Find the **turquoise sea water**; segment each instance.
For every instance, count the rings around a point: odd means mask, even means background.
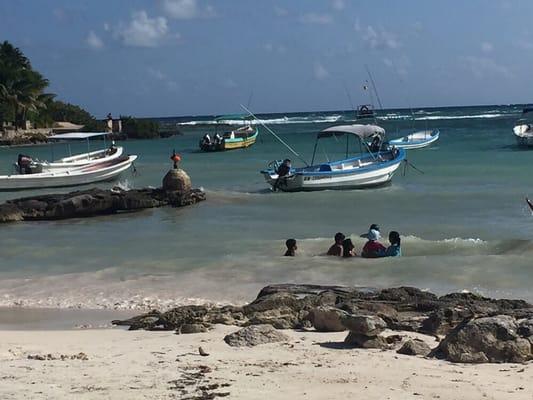
[[[111,307],[129,308],[199,302],[204,300],[240,302],[250,299],[265,284],[281,282],[328,283],[371,286],[414,285],[441,293],[454,290],[474,290],[491,296],[533,298],[530,288],[533,283],[533,218],[523,198],[533,194],[533,151],[518,149],[511,130],[522,109],[516,106],[415,109],[413,121],[409,110],[382,111],[378,123],[386,129],[389,138],[399,137],[415,129],[439,128],[440,140],[430,148],[408,151],[408,160],[425,174],[410,169],[396,173],[391,185],[370,190],[330,191],[307,193],[271,193],[259,172],[270,161],[292,155],[260,126],[260,140],[250,149],[219,153],[197,152],[198,139],[207,131],[214,132],[213,117],[164,118],[161,123],[178,127],[184,135],[165,139],[122,142],[128,153],[140,155],[136,164],[138,175],[124,174],[119,181],[129,187],[157,186],[170,165],[169,157],[174,147],[182,156],[182,166],[191,176],[194,186],[206,189],[208,201],[183,209],[164,208],[123,215],[65,221],[0,225],[0,305]],[[402,235],[402,258],[373,260],[355,259],[334,259],[323,256],[337,230],[352,236],[359,252],[364,240],[357,237],[372,223],[378,223],[384,233],[397,229]],[[354,119],[351,112],[327,112],[260,115],[270,127],[307,159],[311,156],[316,131]],[[49,159],[50,146],[0,149],[0,167],[6,174],[19,152]],[[285,238],[296,237],[300,254],[295,258],[282,257]],[[325,144],[329,157],[342,157],[345,144],[332,141]],[[0,193],[0,200],[32,194],[37,192]],[[84,145],[72,149],[84,151]],[[55,156],[63,150],[57,146]]]

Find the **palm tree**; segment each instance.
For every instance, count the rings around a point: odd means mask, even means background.
[[[49,83],[39,72],[33,70],[29,61],[24,55],[21,50],[15,47],[5,40],[0,46],[0,102],[7,105],[10,109],[14,118],[16,128],[22,125],[25,120],[28,111],[36,111],[46,107],[46,101],[51,95],[42,93]]]

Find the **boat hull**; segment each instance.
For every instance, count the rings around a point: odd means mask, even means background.
[[[391,179],[405,157],[405,150],[397,150],[396,156],[390,160],[348,170],[326,171],[319,171],[309,172],[315,167],[309,167],[305,169],[296,170],[287,177],[278,180],[278,175],[271,170],[261,171],[265,179],[273,188],[288,192],[301,191],[338,190],[370,188],[387,184]],[[359,158],[353,158],[332,163],[332,166],[341,166],[346,163],[352,163]]]
[[[120,146],[111,154],[109,154],[109,149],[95,151],[88,153],[80,154],[55,160],[51,162],[41,162],[37,164],[42,165],[43,171],[62,170],[80,167],[93,164],[97,164],[106,161],[114,160],[120,158],[123,153],[124,148]]]
[[[258,131],[256,128],[251,135],[247,136],[237,137],[233,138],[225,137],[221,144],[214,144],[204,145],[200,142],[200,148],[202,151],[209,152],[223,151],[239,149],[247,148],[255,144],[258,135]]]
[[[437,141],[439,139],[440,133],[438,130],[433,130],[429,135],[425,135],[426,131],[416,132],[410,135],[397,139],[389,141],[389,144],[398,148],[409,149],[416,149],[426,147]]]
[[[513,132],[519,146],[528,147],[533,147],[533,132],[530,124],[520,124],[522,125],[517,125],[513,128]]]
[[[33,174],[11,175],[0,176],[0,190],[4,191],[46,188],[63,187],[84,185],[104,181],[113,180],[130,167],[137,157],[136,155],[130,155],[118,159],[105,161],[67,170],[51,171]]]

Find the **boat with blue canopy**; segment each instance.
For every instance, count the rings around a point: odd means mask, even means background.
[[[215,128],[215,132],[213,138],[207,133],[201,138],[199,145],[200,149],[207,152],[222,151],[245,148],[252,146],[256,141],[258,134],[258,130],[256,126],[252,126],[251,122],[254,118],[248,115],[238,114],[234,114],[230,115],[225,115],[215,118],[216,123]],[[245,125],[238,128],[220,133],[221,127],[223,125]]]
[[[270,163],[267,169],[259,171],[274,190],[291,191],[305,191],[367,188],[382,185],[391,181],[392,177],[405,157],[405,150],[392,147],[384,142],[385,130],[381,127],[374,125],[355,124],[335,126],[323,130],[317,134],[311,164],[299,168],[287,167],[287,162],[275,161]],[[338,142],[345,137],[345,159],[314,164],[319,143],[322,139],[333,138]],[[359,142],[361,155],[353,157],[349,156],[351,138],[355,138]]]

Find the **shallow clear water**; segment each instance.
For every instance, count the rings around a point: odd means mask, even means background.
[[[0,225],[0,305],[111,307],[129,308],[199,302],[204,300],[241,302],[254,296],[263,285],[278,282],[328,283],[371,286],[412,285],[440,292],[455,290],[475,290],[488,295],[533,298],[529,290],[533,281],[531,257],[533,253],[533,218],[524,201],[525,196],[533,193],[532,181],[533,151],[521,150],[515,145],[511,127],[519,116],[519,107],[488,107],[415,110],[415,122],[408,120],[409,111],[391,110],[379,120],[391,139],[409,133],[411,129],[440,128],[440,140],[430,148],[408,151],[408,160],[425,174],[408,168],[404,177],[401,170],[396,174],[391,185],[370,190],[330,191],[307,193],[271,193],[258,172],[270,161],[290,156],[297,163],[296,159],[261,127],[258,143],[250,149],[219,153],[201,153],[197,151],[198,141],[206,130],[213,132],[212,117],[161,120],[165,124],[178,124],[184,135],[160,140],[123,142],[127,152],[140,155],[136,164],[138,175],[124,174],[120,181],[129,187],[157,186],[170,165],[169,156],[174,148],[182,155],[182,167],[191,175],[194,186],[206,189],[208,201],[185,209],[162,208],[124,215],[64,221]],[[337,230],[351,235],[359,251],[364,241],[358,237],[372,223],[379,223],[383,231],[398,230],[402,235],[403,258],[374,260],[355,259],[341,260],[323,256]],[[316,131],[352,118],[349,113],[332,112],[260,116],[306,159],[310,159]],[[5,174],[19,152],[50,158],[50,146],[0,149],[0,164]],[[299,255],[295,258],[283,258],[284,240],[290,237],[298,239]],[[327,153],[333,158],[343,156],[346,143],[325,142]],[[33,194],[38,192],[0,193],[0,200]],[[73,151],[84,151],[85,146],[80,144]],[[64,149],[56,146],[56,156]]]

